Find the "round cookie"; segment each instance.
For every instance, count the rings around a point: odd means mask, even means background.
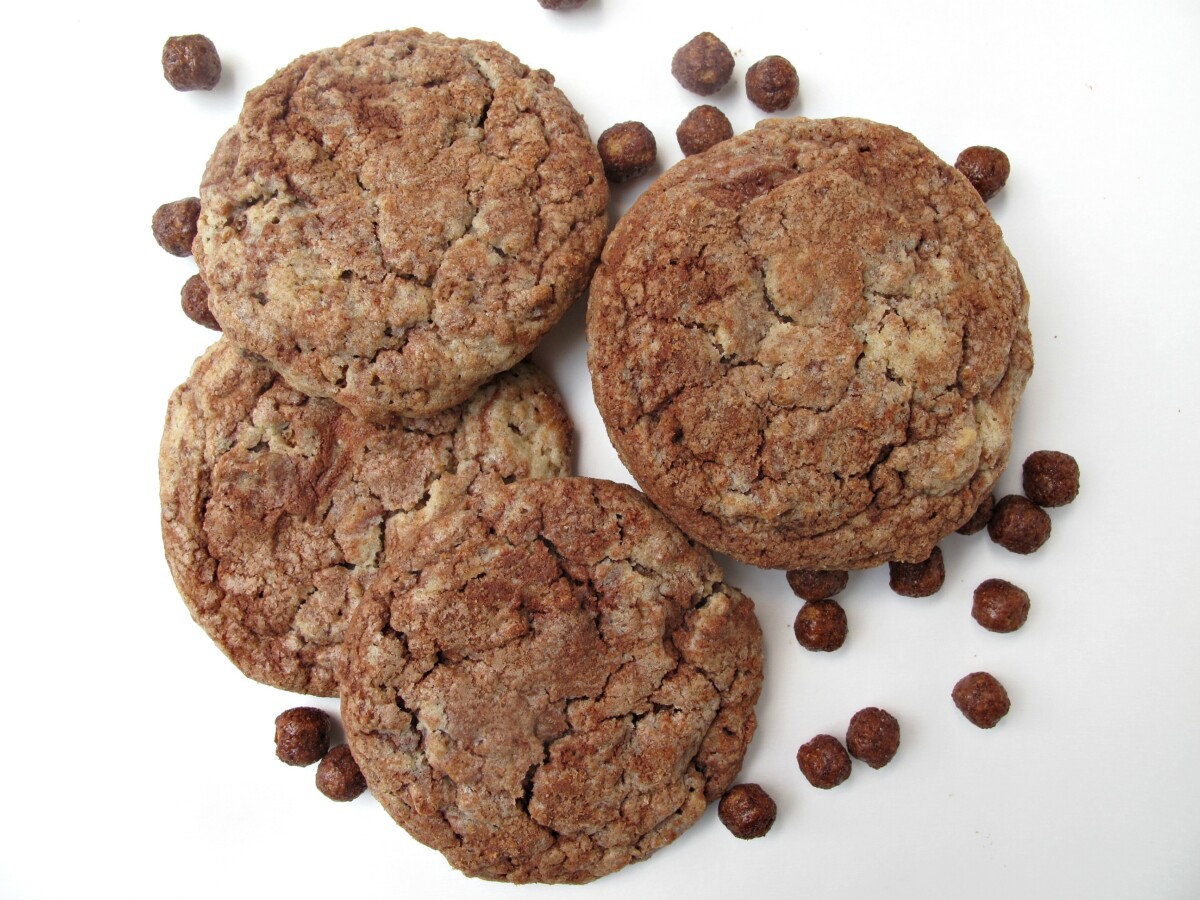
[[[342,638],[352,610],[380,564],[391,555],[405,528],[424,521],[465,496],[520,478],[565,475],[569,470],[571,428],[555,388],[530,364],[523,364],[482,387],[467,403],[436,415],[387,425],[363,421],[332,401],[310,398],[286,385],[266,364],[222,338],[197,361],[188,380],[171,397],[160,452],[160,490],[164,544],[172,575],[194,618],[247,676],[283,689],[320,695],[336,695],[343,657]]]
[[[211,292],[210,305],[226,336],[268,360],[293,386],[312,396],[332,398],[368,418],[426,415],[462,402],[485,380],[519,362],[582,292],[597,260],[606,228],[607,183],[586,125],[545,71],[531,70],[496,44],[448,38],[415,30],[372,35],[299,58],[248,94],[238,122],[219,142],[201,184],[202,213],[193,252]]]
[[[463,507],[409,533],[413,552],[382,570],[352,620],[341,708],[348,741],[376,797],[402,826],[470,876],[515,882],[586,882],[645,857],[683,833],[734,780],[755,727],[754,708],[762,683],[761,633],[750,599],[722,582],[722,573],[708,552],[695,546],[638,492],[628,486],[581,478],[519,482],[471,499]]]
[[[620,457],[652,500],[696,540],[754,565],[792,569],[851,569],[927,558],[939,539],[964,523],[988,493],[1008,459],[1013,415],[1032,367],[1027,290],[993,218],[967,180],[910,136],[895,128],[857,119],[774,119],[673,167],[642,195],[613,231],[591,288],[588,313],[589,362],[596,400]]]

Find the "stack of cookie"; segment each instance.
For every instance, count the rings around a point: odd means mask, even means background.
[[[220,140],[203,176],[194,254],[208,292],[208,306],[224,334],[172,398],[162,449],[163,520],[172,571],[196,617],[248,675],[290,690],[336,695],[342,628],[371,574],[386,563],[394,532],[439,513],[462,498],[520,478],[568,475],[572,431],[556,389],[524,357],[585,288],[605,232],[607,189],[585,124],[547,74],[530,70],[498,46],[411,31],[373,35],[298,59],[247,95],[239,121]]]
[[[172,575],[194,617],[245,675],[284,689],[342,698],[348,740],[373,790],[398,821],[469,874],[515,881],[586,881],[646,856],[681,833],[732,782],[754,729],[753,708],[761,686],[761,637],[750,600],[725,584],[713,560],[633,489],[570,476],[571,427],[554,385],[523,358],[587,286],[605,235],[607,186],[585,123],[546,73],[529,69],[499,46],[411,30],[373,35],[298,59],[248,95],[238,123],[222,137],[203,177],[195,252],[212,314],[224,333],[171,398],[160,458],[163,535]]]
[[[685,830],[734,780],[753,732],[762,676],[761,634],[750,600],[725,582],[707,547],[759,566],[827,572],[928,559],[940,539],[969,520],[1007,463],[1013,416],[1032,367],[1026,287],[997,227],[972,184],[903,131],[861,120],[771,120],[682,161],[644,193],[609,238],[592,287],[587,324],[594,395],[618,454],[647,492],[570,475],[571,427],[555,387],[524,358],[588,284],[605,238],[607,185],[585,123],[548,76],[493,45],[411,31],[377,34],[298,59],[248,95],[237,125],[221,138],[202,181],[195,254],[222,337],[172,397],[161,452],[163,532],[172,573],[194,617],[247,676],[289,690],[341,697],[349,745],[375,795],[401,825],[470,875],[514,881],[584,882],[647,856]]]

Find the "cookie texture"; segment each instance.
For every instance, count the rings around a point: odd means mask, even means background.
[[[497,45],[413,30],[372,35],[299,58],[247,95],[238,123],[218,142],[201,184],[202,212],[193,251],[211,293],[212,312],[234,342],[268,359],[293,386],[313,396],[332,398],[369,418],[433,413],[464,401],[479,384],[522,359],[582,292],[596,263],[606,228],[607,183],[586,125],[545,71],[531,70]]]
[[[762,682],[761,634],[750,599],[723,582],[720,568],[633,488],[588,478],[520,482],[472,499],[464,506],[410,533],[412,552],[388,561],[352,620],[342,712],[349,742],[375,796],[401,825],[468,875],[514,882],[586,882],[647,856],[682,833],[733,781],[755,728],[754,707]]]
[[[485,385],[467,403],[437,415],[385,425],[364,421],[330,400],[312,399],[288,386],[269,366],[222,338],[197,361],[189,379],[171,396],[160,453],[161,518],[166,555],[173,577],[194,618],[247,676],[283,689],[319,695],[336,695],[343,657],[342,638],[354,606],[405,528],[418,524],[469,495],[520,478],[565,475],[569,470],[572,431],[557,393],[547,378],[527,362]]]
[[[596,400],[622,460],[654,502],[699,542],[765,568],[861,569],[892,560],[924,561],[941,537],[964,523],[988,493],[1008,459],[1012,418],[1032,366],[1027,290],[997,226],[970,183],[911,136],[892,127],[855,119],[774,119],[675,166],[648,189],[613,231],[591,289],[588,314],[589,360]]]

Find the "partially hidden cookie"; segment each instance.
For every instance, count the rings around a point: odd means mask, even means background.
[[[968,520],[1008,461],[1013,414],[1032,368],[1027,289],[996,224],[969,182],[910,135],[890,126],[854,119],[812,120],[774,119],[674,166],[643,194],[611,234],[590,292],[588,315],[589,362],[596,400],[620,457],[652,500],[697,541],[758,566],[794,569],[852,569],[927,558],[939,539]]]
[[[167,559],[176,583],[194,618],[247,676],[279,688],[318,695],[336,695],[343,653],[341,643],[350,613],[379,566],[390,556],[399,534],[471,494],[521,478],[565,475],[569,470],[572,430],[553,384],[530,364],[525,363],[485,385],[463,405],[433,416],[374,425],[329,400],[313,399],[288,386],[269,366],[222,338],[197,361],[188,380],[171,397],[160,452],[162,528]]]
[[[368,418],[426,415],[463,402],[483,381],[519,362],[582,292],[596,263],[606,228],[607,183],[587,126],[545,70],[531,70],[496,44],[450,38],[413,29],[372,35],[299,58],[248,94],[237,124],[220,139],[200,188],[202,211],[194,250],[216,319],[235,342],[267,359],[295,387],[313,396],[332,398]]]
[[[573,478],[521,482],[473,498],[459,509],[410,532],[411,552],[388,561],[355,613],[348,641],[348,674],[340,696],[348,741],[376,798],[403,827],[468,875],[514,882],[586,882],[646,857],[681,834],[732,784],[755,728],[754,708],[762,683],[761,633],[750,599],[726,584],[710,553],[694,545],[636,490],[610,482]]]

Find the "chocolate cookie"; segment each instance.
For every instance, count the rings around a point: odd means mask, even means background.
[[[599,253],[606,226],[607,183],[584,121],[544,71],[531,70],[497,45],[413,30],[372,35],[300,58],[248,93],[238,123],[219,142],[201,184],[202,212],[193,251],[211,293],[210,306],[228,337],[266,358],[293,386],[312,396],[332,398],[369,418],[433,413],[464,401],[478,385],[522,359],[584,289]]]
[[[755,729],[754,707],[762,682],[761,632],[750,599],[723,583],[720,568],[631,487],[575,477],[521,482],[473,498],[463,507],[410,532],[411,552],[382,568],[352,620],[341,709],[349,743],[375,796],[401,825],[468,875],[514,882],[585,882],[646,857],[678,836],[730,787]]]
[[[967,521],[1006,464],[1013,413],[1032,367],[1027,290],[995,222],[967,179],[901,130],[861,120],[775,119],[677,164],[645,192],[612,233],[592,285],[588,313],[589,362],[597,404],[623,461],[653,501],[699,542],[756,565],[792,569],[851,569],[927,558],[939,539]]]
[[[168,564],[192,615],[241,670],[254,679],[289,690],[327,696],[337,694],[343,631],[362,591],[407,526],[419,523],[466,496],[519,478],[562,475],[569,471],[571,429],[555,389],[533,366],[525,363],[482,387],[466,404],[433,416],[386,425],[367,423],[332,401],[311,398],[291,388],[264,363],[222,339],[197,361],[189,379],[171,397],[160,455],[162,526]]]

